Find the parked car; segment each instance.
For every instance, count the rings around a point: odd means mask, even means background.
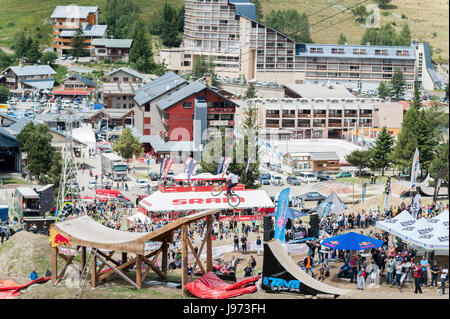
[[[141,188],[146,188],[148,185],[148,181],[144,179],[137,179],[136,182],[138,187]]]
[[[347,171],[343,171],[339,173],[335,176],[337,178],[352,177],[352,176],[351,172]]]
[[[298,175],[300,181],[304,183],[312,183],[317,182],[317,179],[315,174],[310,172],[300,172]]]
[[[330,175],[322,173],[317,173],[317,177],[318,181],[330,181],[334,180]]]
[[[371,173],[366,171],[362,171],[361,173],[361,177],[370,177],[372,174]],[[355,176],[360,176],[359,173],[360,175],[359,171],[356,171],[355,174]]]
[[[262,185],[270,185],[270,179],[266,178],[260,178],[260,181]]]
[[[159,178],[159,174],[155,172],[151,172],[149,176],[152,182],[153,181],[157,181]]]
[[[287,184],[289,184],[295,186],[301,185],[300,180],[295,176],[288,176],[286,180]]]
[[[269,179],[269,180],[271,179],[271,175],[269,173],[265,173],[260,175],[260,179]]]
[[[272,185],[275,185],[280,186],[284,185],[284,183],[281,177],[282,176],[273,176],[272,179]]]
[[[66,60],[67,56],[66,58],[66,55],[62,55],[61,58],[61,60]]]
[[[102,187],[105,189],[111,189],[112,187],[111,183],[107,181],[106,181],[102,183]]]
[[[88,188],[92,190],[96,189],[97,187],[97,182],[95,181],[90,181],[88,185]]]

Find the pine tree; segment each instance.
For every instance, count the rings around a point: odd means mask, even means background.
[[[183,5],[179,10],[177,16],[178,31],[181,33],[185,32],[184,31],[184,22],[185,10],[185,6]]]
[[[435,151],[438,145],[437,133],[438,129],[435,127],[433,118],[429,117],[426,110],[419,110],[419,118],[414,132],[418,147],[420,156],[420,166],[422,172],[428,172],[429,168],[434,156]]]
[[[369,150],[360,150],[356,149],[350,153],[345,156],[346,161],[359,169],[359,176],[361,176],[362,169],[366,167],[368,167],[370,159],[371,153]]]
[[[413,158],[415,150],[418,146],[416,134],[417,126],[419,122],[419,114],[418,110],[414,107],[410,107],[405,114],[403,118],[401,130],[398,135],[393,151],[393,160],[397,165],[402,170],[411,168]]]
[[[381,27],[377,39],[378,45],[392,46],[396,44],[397,38],[397,36],[395,30],[390,23]]]
[[[402,28],[397,38],[397,45],[402,46],[410,46],[411,42],[411,33],[408,24],[406,23]]]
[[[75,57],[79,57],[86,56],[87,52],[84,47],[84,43],[83,30],[79,27],[78,27],[75,32],[74,36],[72,38],[72,43],[71,54]]]
[[[28,49],[26,53],[26,57],[29,63],[37,63],[40,58],[41,58],[42,54],[42,53],[39,47],[39,43],[38,40],[34,40],[36,41],[32,41],[31,45]]]
[[[244,99],[247,99],[256,98],[256,89],[253,83],[250,83],[249,87],[246,91],[244,95]]]
[[[8,88],[2,85],[0,85],[0,103],[6,103],[8,101],[10,94],[10,92]]]
[[[411,107],[415,107],[418,111],[422,106],[422,102],[421,95],[419,89],[419,82],[417,81],[415,81],[414,86],[414,90],[413,99],[411,102]]]
[[[361,39],[360,44],[365,45],[367,45],[369,42],[371,45],[375,45],[378,44],[378,32],[376,29],[372,28],[368,29],[366,29]]]
[[[249,1],[255,5],[256,17],[256,21],[261,22],[263,21],[264,17],[263,13],[262,8],[261,0],[251,0]]]
[[[391,89],[389,85],[389,83],[381,82],[380,83],[378,89],[378,97],[383,99],[392,95]]]
[[[375,141],[375,145],[372,147],[371,160],[371,166],[377,169],[381,169],[382,173],[382,176],[384,176],[384,171],[389,165],[391,161],[391,157],[390,155],[394,144],[394,140],[392,136],[388,132],[386,127],[384,126],[381,131],[378,135]]]
[[[375,0],[375,1],[378,5],[379,8],[383,9],[387,9],[389,4],[392,1],[390,0]]]
[[[141,143],[139,142],[139,138],[135,137],[132,133],[130,128],[125,128],[120,135],[116,143],[113,144],[113,151],[116,152],[125,159],[130,159],[134,156],[138,157],[143,153],[143,149]]]
[[[396,99],[398,99],[402,94],[403,96],[406,87],[406,83],[402,72],[400,69],[396,69],[392,77],[390,84],[392,89],[392,93],[394,94]]]
[[[347,40],[344,34],[342,33],[340,33],[338,41],[338,44],[346,44],[347,42]]]
[[[135,67],[138,71],[146,73],[150,73],[154,70],[156,66],[153,59],[152,47],[148,38],[148,34],[146,30],[146,26],[139,20],[136,24],[133,45],[131,49],[130,61],[135,64]]]
[[[449,141],[447,140],[444,144],[437,147],[435,151],[435,155],[430,166],[430,175],[436,182],[439,178],[443,179],[443,182],[447,184],[448,188],[449,180]],[[450,193],[450,188],[449,191]]]
[[[200,56],[195,62],[192,71],[192,77],[195,81],[196,80],[202,77],[209,72],[209,66],[204,55],[200,55]]]
[[[369,15],[369,12],[368,12],[366,7],[362,5],[359,6],[351,10],[353,15],[355,16],[355,20],[359,23],[363,23],[368,15]]]
[[[14,48],[15,54],[17,58],[21,58],[24,57],[28,49],[28,43],[23,32],[18,32],[20,33],[16,34],[16,38]]]

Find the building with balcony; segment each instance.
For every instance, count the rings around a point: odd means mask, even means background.
[[[76,98],[85,98],[96,91],[98,84],[81,75],[75,73],[70,75],[63,79],[63,85],[55,88],[52,93],[53,93],[54,97]]]
[[[144,146],[145,152],[152,152],[161,156],[171,154],[172,159],[183,161],[186,157],[186,152],[192,153],[199,158],[209,136],[205,133],[208,128],[218,128],[225,127],[233,129],[235,124],[235,116],[237,104],[201,82],[189,82],[173,73],[169,72],[159,78],[141,87],[136,93],[134,99],[137,104],[135,108],[135,130]]]
[[[92,42],[93,49],[92,51],[92,55],[96,60],[101,62],[107,59],[112,62],[120,60],[127,62],[129,61],[130,52],[133,40],[131,39],[107,39],[101,38],[99,39],[93,39]]]
[[[91,42],[95,39],[101,39],[106,38],[107,32],[107,25],[98,25],[100,12],[98,6],[87,6],[70,5],[66,6],[56,6],[50,18],[53,20],[53,41],[52,45],[53,51],[60,55],[69,53],[69,51],[72,47],[72,39],[77,29],[81,27],[83,33],[85,48],[92,54],[94,47]]]
[[[291,131],[290,137],[300,139],[314,139],[327,138],[346,139],[353,135],[374,138],[379,130],[385,125],[394,137],[400,130],[403,117],[403,108],[401,104],[383,100],[378,98],[308,98],[250,99],[245,102],[254,105],[258,108],[258,122],[262,129],[277,135],[277,130],[284,132]]]
[[[283,164],[288,167],[292,168],[293,172],[315,172],[320,170],[325,171],[339,171],[339,165],[340,159],[337,153],[333,151],[329,151],[327,152],[288,152],[283,155]]]
[[[327,83],[333,85],[340,84],[358,91],[376,90],[380,82],[390,81],[395,70],[399,69],[403,72],[407,85],[407,89],[412,89],[416,72],[416,47],[413,42],[410,46],[381,46],[359,45],[317,44],[297,43],[289,37],[276,30],[256,21],[255,6],[248,0],[185,0],[185,20],[183,44],[181,48],[160,50],[159,61],[165,60],[170,70],[181,72],[189,72],[201,54],[212,58],[215,65],[215,71],[218,75],[232,78],[243,77],[247,80],[255,79],[259,81],[276,82],[280,84],[300,84],[304,83],[317,84]],[[425,77],[422,86],[426,89],[432,89],[440,80],[436,77]],[[423,55],[427,65],[431,63],[431,56]]]
[[[20,65],[18,66],[13,66],[9,67],[2,72],[3,77],[0,79],[0,83],[10,89],[12,94],[17,95],[21,95],[27,92],[32,92],[36,90],[52,90],[54,83],[54,76],[57,72],[48,65],[32,65],[26,66]]]

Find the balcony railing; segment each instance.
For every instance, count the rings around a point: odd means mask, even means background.
[[[360,113],[359,116],[362,117],[370,117],[371,118],[372,117],[372,113]]]
[[[334,113],[330,113],[329,112],[328,117],[335,118],[342,118],[342,113],[340,114]]]
[[[326,114],[319,113],[315,113],[314,112],[313,117],[326,118]]]
[[[310,128],[311,126],[311,124],[309,123],[299,123],[298,122],[297,127],[305,127]]]
[[[266,114],[266,118],[279,118],[280,116],[280,114],[276,114],[268,113],[270,114]]]
[[[342,123],[328,123],[328,127],[342,127]]]
[[[295,127],[295,123],[283,123],[282,126],[282,128],[293,128]]]
[[[297,117],[302,118],[310,118],[311,116],[311,114],[308,114],[298,113]]]
[[[313,123],[313,127],[326,127],[326,123]]]
[[[357,116],[357,114],[355,113],[352,113],[348,114],[344,114],[344,117],[352,117],[356,118]]]
[[[285,118],[295,118],[295,114],[282,114],[282,117]]]
[[[232,108],[218,108],[210,107],[212,108],[208,108],[208,113],[235,113],[234,109]]]
[[[279,124],[270,123],[266,123],[266,127],[269,128],[279,128]]]

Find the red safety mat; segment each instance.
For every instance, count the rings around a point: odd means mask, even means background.
[[[195,296],[200,298],[209,299],[225,299],[235,297],[244,294],[251,293],[257,290],[257,286],[254,284],[261,276],[251,277],[243,280],[232,285],[225,282],[218,277],[212,272],[210,272],[195,280],[185,286],[186,289]]]
[[[10,299],[21,294],[20,291],[21,290],[28,287],[29,286],[36,283],[42,283],[46,282],[52,278],[50,277],[41,277],[37,279],[29,282],[23,285],[12,285],[13,281],[8,280],[3,282],[0,285],[0,299]]]

